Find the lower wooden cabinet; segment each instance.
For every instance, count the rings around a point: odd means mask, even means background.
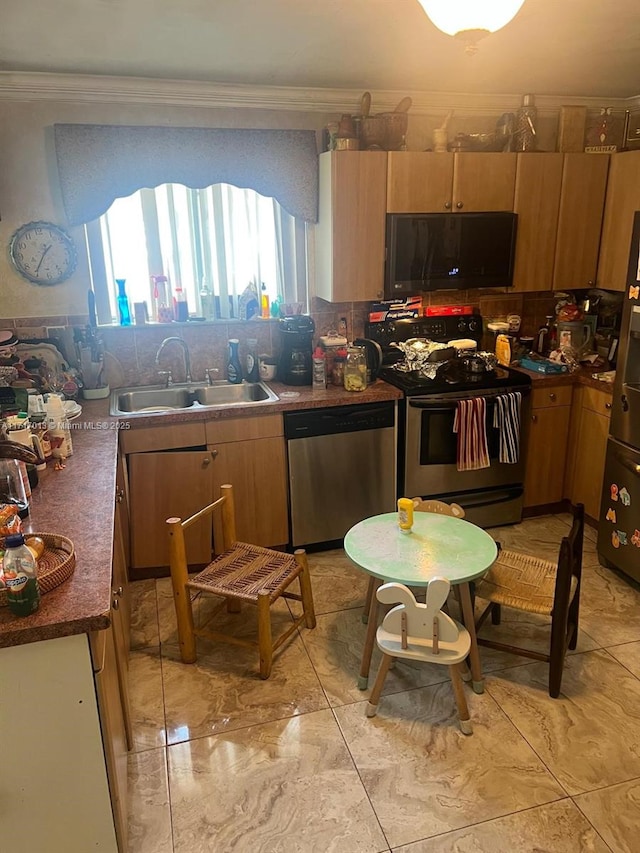
[[[526,444],[526,461],[524,491],[524,508],[556,503],[563,499],[568,446],[568,440],[571,412],[572,386],[546,386],[532,391],[531,419],[528,425]]]
[[[585,505],[585,513],[593,519],[597,519],[599,515],[602,484],[603,479],[611,408],[611,394],[591,387],[576,388],[573,419],[574,425],[572,430],[573,452],[567,479],[567,495],[574,504],[580,502]]]
[[[198,450],[163,445],[163,449],[128,453],[131,568],[148,569],[169,566],[169,552],[165,520],[172,516],[186,518],[218,497],[221,484],[230,483],[234,486],[238,539],[267,547],[288,543],[288,506],[285,446],[282,415],[276,414],[206,422],[200,439],[206,441]],[[186,530],[187,557],[191,564],[205,564],[210,560],[212,547],[212,524],[205,519]],[[144,430],[138,430],[134,447],[144,448]]]

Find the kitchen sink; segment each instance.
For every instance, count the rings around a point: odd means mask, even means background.
[[[110,414],[115,415],[129,415],[190,409],[240,407],[277,402],[279,398],[265,383],[248,383],[232,384],[220,379],[212,384],[194,383],[181,385],[136,387],[117,389],[112,392],[110,403]]]

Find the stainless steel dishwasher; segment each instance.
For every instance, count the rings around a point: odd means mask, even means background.
[[[396,499],[396,403],[391,400],[378,403],[361,404],[284,413],[284,427],[287,444],[292,546],[298,547],[341,540],[349,528],[366,517],[394,510]]]

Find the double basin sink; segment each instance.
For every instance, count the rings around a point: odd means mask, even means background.
[[[277,402],[279,398],[264,382],[232,384],[220,379],[209,384],[192,383],[181,385],[136,387],[116,389],[111,393],[110,408],[111,415],[129,415],[199,408],[217,409],[231,407],[241,407]]]

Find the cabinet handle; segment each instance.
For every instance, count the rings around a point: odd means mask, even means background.
[[[531,419],[533,423],[536,423],[538,418],[539,417],[535,414],[532,414]]]
[[[444,205],[444,208],[448,210],[451,209],[451,202],[447,201]]]
[[[458,209],[462,209],[463,207],[463,203],[459,201],[459,202],[456,203],[456,208]]]
[[[122,501],[124,497],[124,489],[120,488],[116,488],[115,498],[115,502],[118,503],[122,502]]]
[[[119,610],[119,607],[120,603],[118,598],[114,598],[112,605],[113,610]]]
[[[551,392],[549,395],[549,399],[553,402],[554,401],[556,401],[557,397],[555,393]]]
[[[612,408],[612,404],[611,402],[607,402],[606,404],[605,402],[605,409],[609,410]]]
[[[215,459],[218,456],[219,452],[217,449],[213,449],[215,450],[211,450],[210,453],[211,459]]]
[[[113,595],[117,597],[121,597],[122,596],[124,591],[122,586],[120,586],[116,589],[112,590]]]
[[[206,457],[202,460],[202,464],[204,468],[205,467],[211,464],[212,459],[210,457]]]

